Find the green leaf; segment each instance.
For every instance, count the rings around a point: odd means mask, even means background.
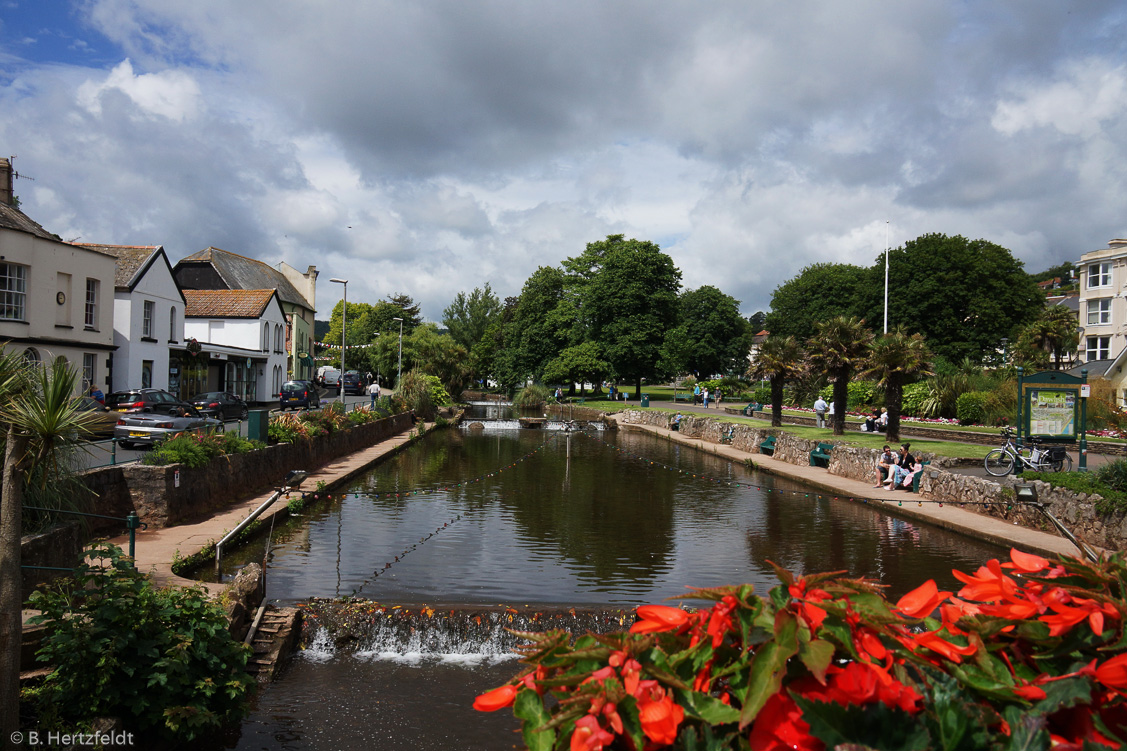
[[[1050,739],[1049,734],[1045,727],[1045,716],[1031,713],[1022,708],[1012,706],[1005,709],[1004,717],[1010,728],[1009,743],[1003,747],[1007,751],[1043,751],[1050,748]]]
[[[555,729],[542,729],[551,719],[550,714],[544,706],[541,697],[533,690],[523,688],[517,694],[514,704],[514,714],[523,720],[522,725],[522,736],[529,751],[550,751],[555,744],[556,733]]]
[[[825,743],[827,748],[833,749],[843,744],[862,744],[878,751],[923,751],[930,747],[930,737],[925,726],[906,713],[879,703],[862,706],[853,705],[843,706],[833,702],[817,702],[795,694],[794,699],[802,711],[802,718],[810,727],[810,734]]]
[[[827,641],[820,639],[813,639],[803,644],[799,652],[799,658],[805,666],[818,681],[824,683],[825,675],[835,653],[835,646]]]
[[[698,718],[711,725],[719,725],[737,722],[740,718],[740,712],[736,709],[709,695],[696,691],[677,690],[675,694],[679,705],[685,710],[687,716]]]

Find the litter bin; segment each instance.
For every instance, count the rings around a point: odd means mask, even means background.
[[[641,396],[641,407],[649,407],[649,395],[644,393]]]
[[[264,443],[268,441],[269,410],[255,410],[248,413],[248,439],[260,441]]]

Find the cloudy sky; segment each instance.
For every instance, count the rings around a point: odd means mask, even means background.
[[[556,264],[612,232],[658,242],[682,270],[687,288],[712,284],[741,300],[745,315],[768,307],[772,290],[811,262],[873,263],[885,248],[931,231],[985,238],[1009,248],[1035,272],[1127,235],[1127,3],[1098,0],[900,0],[725,1],[579,0],[557,3],[510,0],[0,0],[0,155],[16,155],[17,191],[25,213],[67,241],[165,246],[173,262],[208,246],[322,272],[316,305],[324,319],[341,294],[328,277],[349,278],[349,300],[373,302],[394,293],[409,293],[436,322],[455,294],[490,283],[499,296],[515,295],[536,266]]]

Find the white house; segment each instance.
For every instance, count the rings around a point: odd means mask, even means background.
[[[21,351],[29,361],[47,363],[58,360],[66,361],[81,373],[82,389],[94,383],[107,391],[116,385],[111,354],[114,350],[113,309],[110,295],[114,285],[116,264],[114,258],[91,249],[65,243],[25,215],[14,204],[11,166],[8,159],[0,159],[0,338],[6,349]]]
[[[239,289],[205,290],[184,289],[183,294],[187,304],[184,322],[184,335],[187,339],[182,386],[195,392],[210,391],[228,391],[251,403],[269,401],[277,396],[286,377],[289,357],[286,348],[287,318],[275,289],[243,290]]]
[[[1118,359],[1127,344],[1127,253],[1127,239],[1112,239],[1107,248],[1082,254],[1079,263],[1080,295],[1079,303],[1080,343],[1081,360],[1085,363],[1097,361]]]
[[[156,387],[184,397],[189,395],[180,393],[181,352],[184,346],[184,317],[186,302],[174,278],[171,265],[162,246],[132,246],[83,244],[79,246],[99,251],[117,259],[114,298],[114,343],[117,348],[113,356],[115,388]]]

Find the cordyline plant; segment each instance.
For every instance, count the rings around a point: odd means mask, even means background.
[[[776,567],[781,584],[760,598],[749,585],[693,590],[692,598],[715,602],[710,608],[693,611],[658,605],[641,606],[630,632],[580,637],[573,645],[566,631],[519,634],[530,642],[519,648],[529,668],[509,683],[477,697],[474,707],[487,712],[513,705],[529,749],[751,749],[755,751],[843,749],[943,749],[949,751],[1120,748],[1127,742],[1127,640],[1124,629],[1127,564],[1120,553],[1092,564],[1075,559],[1050,560],[1012,550],[1010,562],[991,561],[972,575],[952,572],[964,585],[957,593],[943,592],[930,580],[892,605],[874,582],[829,573],[800,577]]]

